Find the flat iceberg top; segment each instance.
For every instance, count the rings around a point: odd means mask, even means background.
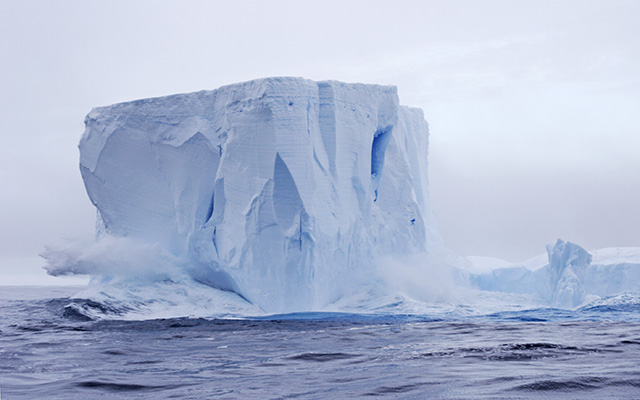
[[[216,89],[154,97],[117,103],[109,106],[95,107],[86,117],[91,118],[106,112],[117,113],[126,112],[132,108],[145,108],[153,114],[152,108],[163,107],[178,108],[182,106],[192,107],[196,102],[218,97],[225,99],[231,98],[233,102],[262,100],[266,98],[303,98],[305,93],[313,92],[317,88],[337,88],[346,96],[335,99],[347,105],[359,105],[363,96],[392,96],[397,99],[397,87],[392,85],[386,85],[355,83],[347,83],[333,80],[321,81],[315,81],[299,77],[267,77],[248,81],[226,85]],[[198,112],[198,108],[191,108],[190,113]]]
[[[93,109],[85,119],[85,124],[89,126],[97,122],[104,124],[112,124],[124,117],[134,114],[150,123],[163,125],[180,124],[196,124],[198,115],[210,121],[216,115],[211,115],[212,111],[232,111],[242,112],[253,105],[268,104],[272,111],[284,111],[291,107],[295,110],[302,106],[309,106],[307,98],[318,96],[321,102],[329,99],[333,104],[352,111],[365,112],[367,119],[374,117],[370,111],[377,111],[368,106],[379,102],[374,99],[385,100],[387,110],[382,110],[383,114],[374,116],[391,118],[395,115],[398,104],[397,87],[372,84],[346,83],[336,81],[323,81],[317,82],[299,77],[271,77],[223,86],[217,89],[136,100]],[[168,139],[177,144],[181,143],[190,138],[190,129],[183,129],[178,132],[172,132],[175,136]],[[95,162],[91,157],[96,155],[87,149],[81,152],[81,164],[92,169]],[[405,107],[407,112],[418,113],[420,118],[424,118],[421,110]],[[91,136],[88,129],[83,136],[83,141]],[[96,144],[101,147],[102,142]]]
[[[640,247],[616,247],[612,248],[607,248],[594,250],[590,252],[592,255],[592,264],[612,264],[631,263],[640,264]]]
[[[470,262],[459,267],[466,271],[476,273],[484,273],[503,268],[514,268],[523,267],[531,271],[535,271],[544,267],[549,264],[548,254],[543,253],[525,261],[517,262],[512,262],[505,260],[496,258],[481,256],[469,256],[465,258]],[[627,263],[636,264],[640,264],[640,247],[613,247],[607,248],[590,250],[589,252],[592,256],[591,265],[611,265]]]

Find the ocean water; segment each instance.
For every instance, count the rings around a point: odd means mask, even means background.
[[[640,307],[637,301],[601,304],[574,311],[539,309],[447,318],[424,315],[362,315],[327,313],[292,314],[242,320],[190,319],[186,318],[140,321],[94,321],[74,312],[66,305],[83,300],[69,300],[79,288],[61,287],[0,287],[0,399],[290,399],[400,398],[416,399],[640,399]]]

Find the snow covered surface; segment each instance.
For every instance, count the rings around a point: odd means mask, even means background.
[[[80,141],[80,169],[89,196],[97,211],[97,239],[90,243],[68,243],[43,252],[51,275],[91,274],[90,286],[75,297],[88,300],[69,306],[84,316],[138,319],[189,316],[237,317],[305,311],[323,311],[459,315],[546,306],[573,308],[626,292],[640,291],[640,248],[604,249],[589,253],[577,245],[559,240],[547,248],[547,254],[516,264],[486,257],[460,258],[448,252],[439,236],[428,196],[428,127],[421,110],[399,105],[396,87],[286,78],[266,78],[201,92],[134,101],[91,110],[85,120],[86,129]]]

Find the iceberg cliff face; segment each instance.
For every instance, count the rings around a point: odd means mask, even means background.
[[[438,237],[428,197],[427,165],[428,127],[420,110],[399,106],[396,87],[311,81],[298,78],[269,78],[223,87],[216,90],[135,101],[92,110],[86,118],[86,130],[80,142],[80,167],[89,197],[97,209],[100,234],[128,238],[159,247],[171,254],[194,280],[238,294],[268,312],[277,312],[318,309],[340,298],[371,277],[373,266],[379,257],[429,252]]]

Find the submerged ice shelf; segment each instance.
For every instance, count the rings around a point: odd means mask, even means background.
[[[399,105],[396,87],[286,78],[265,78],[206,91],[133,101],[94,109],[85,118],[86,129],[80,141],[80,170],[89,196],[97,211],[97,241],[89,244],[74,243],[44,252],[50,275],[91,274],[90,286],[77,296],[91,301],[73,309],[84,315],[111,314],[117,317],[234,316],[319,310],[332,311],[410,313],[430,312],[433,300],[482,305],[478,310],[536,304],[573,309],[597,298],[640,289],[640,250],[628,249],[625,261],[608,250],[591,255],[575,244],[559,241],[548,248],[548,257],[523,266],[491,261],[486,272],[478,272],[478,257],[475,267],[448,252],[439,236],[428,194],[428,127],[421,110]],[[474,288],[483,291],[471,300]]]

